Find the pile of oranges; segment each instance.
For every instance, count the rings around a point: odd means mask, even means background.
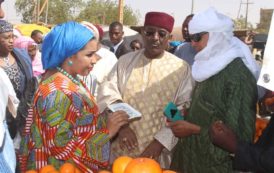
[[[136,158],[134,159],[130,157],[126,156],[121,156],[114,161],[112,168],[112,173],[176,173],[176,172],[169,170],[162,170],[159,163],[158,164],[155,160],[148,158]],[[102,170],[98,172],[101,173],[111,173],[111,172],[106,170]]]
[[[59,171],[58,169],[57,171],[53,165],[47,165],[43,167],[39,170],[39,172],[35,170],[29,170],[25,172],[28,173],[82,173],[79,169],[72,164],[70,163],[65,163],[60,167]]]
[[[112,168],[112,172],[111,172],[107,170],[100,170],[99,173],[176,173],[176,172],[169,170],[162,170],[159,163],[152,159],[148,158],[136,158],[134,159],[130,157],[126,156],[121,156],[114,161]],[[72,164],[70,163],[66,163],[61,166],[59,170],[57,170],[51,165],[47,165],[43,167],[39,170],[39,172],[35,170],[30,170],[25,173],[82,173],[79,169]]]

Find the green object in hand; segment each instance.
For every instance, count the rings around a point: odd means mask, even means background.
[[[184,118],[182,114],[181,116],[181,112],[173,102],[169,102],[164,109],[164,114],[168,119],[169,120],[173,122],[176,121],[185,119]]]

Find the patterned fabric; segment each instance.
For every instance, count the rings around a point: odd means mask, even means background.
[[[109,142],[108,132],[106,128],[106,118],[98,115],[98,109],[93,98],[89,93],[83,82],[80,87],[74,83],[69,79],[60,73],[56,73],[41,83],[40,84],[34,98],[34,104],[26,121],[26,127],[24,131],[20,149],[20,163],[21,171],[24,172],[28,169],[40,169],[43,165],[51,164],[58,168],[66,161],[72,162],[84,172],[90,172],[97,171],[99,167],[104,167],[108,165],[110,145]]]
[[[205,81],[197,83],[195,88],[189,113],[185,118],[189,122],[199,125],[201,127],[201,131],[199,135],[194,135],[180,139],[175,149],[171,168],[179,172],[190,173],[232,173],[232,160],[229,153],[213,145],[209,138],[208,131],[209,127],[214,121],[219,120],[223,121],[227,125],[232,128],[239,138],[244,141],[253,141],[253,138],[255,130],[255,120],[256,110],[257,92],[256,81],[253,75],[244,64],[240,58],[236,58],[223,70]]]
[[[27,109],[30,107],[27,107],[27,101],[29,104],[30,100],[28,100],[24,99],[26,95],[26,87],[28,84],[28,78],[26,73],[26,69],[21,60],[24,60],[23,55],[14,53],[15,61],[12,65],[7,67],[3,67],[4,70],[8,76],[10,80],[15,91],[17,97],[20,101],[16,119],[11,114],[7,108],[6,113],[6,114],[9,131],[12,138],[13,139],[15,138],[16,134],[18,131],[18,126],[24,126],[24,120],[20,121],[19,120],[24,115],[22,114],[27,114]],[[21,109],[23,105],[27,108],[25,109]],[[19,144],[15,144],[15,146],[19,146]]]
[[[14,48],[11,54],[14,58],[15,59],[15,63],[5,69],[5,73],[7,74],[9,78],[12,78],[12,83],[13,87],[16,92],[16,96],[20,101],[17,111],[17,115],[16,120],[12,115],[7,109],[6,118],[10,134],[13,139],[14,139],[16,135],[20,130],[17,129],[25,125],[25,119],[30,103],[32,100],[35,87],[32,82],[32,70],[31,61],[29,57],[29,56],[25,50]],[[14,140],[15,147],[20,145],[15,142],[20,140],[20,136],[18,135],[17,134],[18,140]],[[20,147],[16,148],[17,149]]]
[[[25,87],[25,80],[26,80],[23,73],[16,62],[15,63],[8,67],[5,67],[3,68],[7,74],[11,82],[18,97],[19,98],[21,98],[21,93],[22,95],[23,90]]]
[[[4,20],[0,20],[0,33],[11,32],[13,32],[13,25]]]
[[[119,88],[125,87],[120,90],[123,101],[129,104],[142,113],[142,118],[132,121],[130,124],[131,129],[136,133],[138,142],[138,148],[130,151],[126,150],[122,151],[117,141],[113,141],[111,150],[112,160],[121,155],[128,155],[134,157],[139,156],[150,143],[155,139],[157,134],[167,133],[161,130],[165,128],[165,119],[163,115],[164,106],[170,101],[174,101],[177,105],[186,106],[189,102],[192,89],[192,80],[189,67],[185,62],[171,54],[166,52],[158,58],[153,59],[149,59],[145,57],[142,50],[139,52],[125,55],[122,59],[119,59],[118,64],[119,69],[116,71],[125,70],[125,74],[120,73],[117,75],[119,83]],[[166,148],[162,153],[160,157],[162,167],[168,167],[170,162],[170,156],[172,147],[169,145],[165,145],[167,140],[169,142],[175,139],[171,132],[167,138],[156,138]],[[125,61],[131,60],[132,64],[128,65]],[[119,81],[125,79],[125,85]],[[112,83],[117,85],[117,82],[112,81]],[[130,72],[130,66],[133,67]],[[107,89],[111,89],[114,87],[110,87]],[[102,94],[108,94],[107,92]]]

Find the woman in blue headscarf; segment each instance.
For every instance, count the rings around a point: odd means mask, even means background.
[[[42,48],[42,60],[43,66],[46,71],[42,78],[34,97],[34,103],[28,117],[20,149],[20,165],[22,173],[30,169],[38,170],[44,166],[50,164],[58,169],[63,163],[68,162],[75,164],[82,172],[97,172],[99,168],[108,166],[110,146],[109,140],[115,136],[120,127],[128,122],[128,118],[125,112],[119,111],[108,117],[104,116],[98,114],[98,108],[93,97],[84,84],[76,75],[85,76],[89,74],[97,60],[95,54],[98,48],[96,40],[93,33],[85,27],[75,22],[68,22],[57,26],[45,37]]]

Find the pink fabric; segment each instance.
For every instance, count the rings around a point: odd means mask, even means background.
[[[33,61],[32,62],[33,72],[34,76],[38,76],[43,73],[44,73],[44,70],[42,64],[41,58],[41,54],[38,49],[35,57]]]
[[[14,46],[15,48],[26,49],[24,50],[28,51],[28,46],[33,45],[37,45],[33,39],[29,37],[26,36],[22,36],[17,38],[14,40]],[[41,54],[37,48],[36,54],[33,60],[32,61],[33,72],[34,76],[37,76],[43,73],[45,73],[44,72],[41,60]]]
[[[21,36],[19,37],[14,40],[14,47],[18,48],[25,49],[27,50],[29,45],[37,45],[32,38],[25,36]]]

